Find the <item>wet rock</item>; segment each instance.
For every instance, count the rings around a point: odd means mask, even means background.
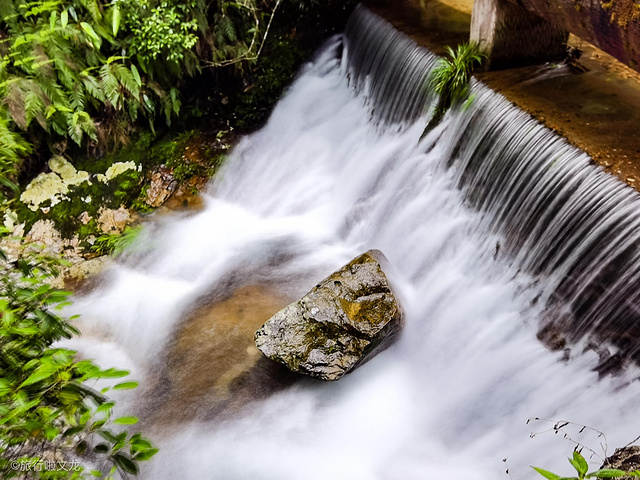
[[[103,208],[98,212],[99,215],[97,221],[100,230],[105,233],[120,233],[124,230],[126,226],[133,222],[133,219],[129,210],[121,206],[118,210]]]
[[[599,363],[593,370],[599,373],[599,378],[602,378],[607,375],[612,375],[614,376],[620,374],[624,369],[628,360],[625,357],[621,352],[618,352],[605,358],[601,358]]]
[[[290,370],[327,380],[337,380],[388,346],[401,329],[404,323],[402,310],[390,287],[386,276],[380,265],[388,263],[383,254],[375,249],[356,258],[321,282],[300,300],[289,305],[269,319],[255,334],[255,344],[265,356],[287,366]]]
[[[85,293],[91,290],[97,284],[97,280],[111,260],[110,256],[101,256],[89,259],[79,259],[78,261],[63,269],[54,286],[73,291],[77,293]]]
[[[564,350],[567,342],[563,330],[555,324],[551,323],[541,328],[537,333],[537,339],[547,347],[550,351]]]
[[[145,202],[152,207],[158,207],[165,203],[178,187],[178,182],[174,177],[172,169],[169,168],[163,165],[154,170],[151,174],[151,179]]]
[[[640,470],[640,446],[624,446],[626,447],[619,448],[615,450],[614,454],[606,458],[601,468],[617,469],[631,472],[632,471]],[[630,476],[628,477],[618,477],[626,480],[634,477]]]

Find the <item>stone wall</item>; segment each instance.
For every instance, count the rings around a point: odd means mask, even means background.
[[[494,69],[506,68],[523,65],[540,63],[565,57],[568,32],[555,26],[555,24],[529,12],[524,8],[508,0],[475,0],[472,16],[470,38],[479,43],[481,48],[489,57],[489,68]]]
[[[535,57],[538,52],[544,52],[545,44],[550,46],[548,51],[551,56],[557,52],[559,35],[563,31],[570,32],[610,54],[633,69],[640,71],[640,4],[632,0],[611,0],[607,3],[600,0],[476,0],[472,20],[472,31],[471,38],[485,44],[492,59],[495,57],[499,65],[500,59],[507,60],[511,54],[516,62],[522,58]],[[524,11],[539,17],[537,21],[530,19]]]

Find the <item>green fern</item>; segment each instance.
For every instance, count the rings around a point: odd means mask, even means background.
[[[439,122],[453,103],[464,100],[467,96],[472,73],[476,68],[480,67],[486,57],[480,50],[476,43],[471,42],[458,45],[455,51],[450,47],[446,46],[447,56],[438,60],[438,64],[433,70],[428,81],[429,86],[439,96],[432,119],[427,130],[429,130]]]

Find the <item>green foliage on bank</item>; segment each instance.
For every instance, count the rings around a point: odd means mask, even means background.
[[[194,75],[225,67],[238,74],[241,83],[251,79],[255,63],[269,47],[269,32],[276,28],[271,24],[283,0],[206,1],[202,0],[68,0],[52,1],[0,0],[0,181],[6,194],[15,183],[25,158],[33,158],[43,163],[52,155],[85,148],[98,153],[126,143],[139,125],[147,125],[152,131],[164,125],[170,125],[182,114],[183,88]],[[283,72],[272,73],[266,69],[267,77],[261,83],[282,87]],[[279,95],[277,89],[259,87],[251,95]],[[251,110],[251,104],[264,99],[250,99],[240,107]],[[303,5],[304,0],[287,0],[288,4]],[[296,62],[286,58],[287,70]]]
[[[78,333],[68,320],[57,313],[61,307],[68,305],[69,293],[52,288],[47,282],[57,271],[59,262],[33,252],[12,264],[0,253],[0,478],[18,478],[49,479],[111,478],[117,475],[136,474],[139,470],[139,463],[151,459],[157,451],[149,439],[129,429],[138,419],[130,416],[117,417],[112,413],[116,404],[107,397],[109,390],[126,390],[137,387],[137,382],[114,380],[127,376],[129,372],[112,369],[102,369],[89,360],[79,360],[74,351],[54,346],[58,340],[69,338]],[[97,380],[117,384],[97,390]]]
[[[568,459],[576,472],[576,476],[571,477],[567,476],[561,476],[538,467],[531,467],[548,480],[582,480],[590,478],[609,478],[632,477],[640,477],[640,470],[632,471],[629,472],[624,470],[609,468],[603,468],[590,472],[587,460],[577,451],[573,451],[573,457]]]

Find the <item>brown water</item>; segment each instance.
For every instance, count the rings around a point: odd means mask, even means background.
[[[251,401],[260,399],[290,384],[295,377],[285,368],[264,358],[254,344],[254,333],[270,317],[290,302],[270,286],[252,285],[238,288],[225,299],[199,305],[177,329],[175,336],[167,347],[166,365],[158,371],[159,375],[151,391],[153,398],[153,410],[147,414],[147,421],[165,426],[191,421],[204,420],[235,411]]]

